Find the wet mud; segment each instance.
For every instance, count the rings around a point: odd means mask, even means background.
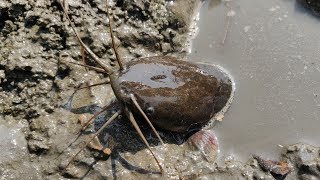
[[[60,179],[71,179],[75,178],[92,179],[154,179],[158,178],[169,179],[235,179],[274,179],[273,175],[261,167],[256,159],[250,157],[247,162],[240,162],[230,156],[222,162],[213,162],[185,143],[190,134],[180,134],[159,130],[167,145],[160,146],[150,130],[142,124],[142,128],[164,167],[165,174],[160,176],[155,162],[150,153],[141,142],[137,134],[125,118],[120,118],[109,126],[99,137],[103,144],[111,148],[113,152],[109,157],[91,148],[85,148],[68,168],[64,168],[73,155],[83,146],[84,142],[117,108],[117,103],[107,112],[98,117],[94,124],[79,137],[77,134],[81,126],[78,118],[89,118],[114,98],[109,84],[78,90],[76,88],[88,85],[108,81],[105,75],[81,67],[59,63],[59,59],[77,62],[82,61],[80,48],[63,14],[58,0],[49,1],[19,0],[2,0],[0,4],[0,131],[0,179]],[[143,1],[120,0],[107,2],[112,6],[114,32],[121,56],[126,61],[139,57],[168,54],[184,58],[190,50],[191,40],[196,34],[195,18],[201,4],[201,0],[176,0],[172,1],[160,0]],[[115,66],[108,29],[106,10],[107,1],[69,1],[65,1],[72,19],[86,44],[99,56]],[[303,144],[297,144],[284,147],[280,160],[289,164],[294,169],[287,175],[288,179],[300,178],[305,179],[319,178],[319,148]],[[87,56],[87,64],[94,64]]]

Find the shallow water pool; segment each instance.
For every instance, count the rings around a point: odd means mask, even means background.
[[[223,158],[230,155],[234,155],[243,160],[253,153],[257,153],[272,156],[278,155],[282,145],[287,145],[299,142],[310,143],[316,145],[320,145],[320,118],[320,64],[319,60],[320,54],[320,19],[315,17],[294,0],[258,0],[254,1],[238,0],[226,1],[213,6],[207,1],[200,11],[199,33],[193,42],[193,46],[190,59],[218,64],[230,71],[236,82],[236,92],[234,102],[224,118],[223,122],[214,127],[218,137]]]

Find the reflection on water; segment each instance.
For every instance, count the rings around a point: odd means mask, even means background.
[[[202,7],[199,25],[199,33],[193,43],[193,48],[190,59],[209,61],[220,65],[227,69],[235,78],[237,90],[233,104],[225,117],[223,122],[214,127],[220,142],[222,155],[227,155],[231,154],[237,155],[241,160],[253,153],[259,152],[268,155],[278,154],[280,149],[278,145],[285,145],[298,142],[312,143],[316,145],[320,144],[318,127],[320,126],[320,64],[319,60],[320,54],[320,20],[300,6],[293,0],[258,0],[254,1],[239,0],[225,1],[209,9],[209,1]]]

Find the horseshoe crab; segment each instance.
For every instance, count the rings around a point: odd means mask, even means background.
[[[193,63],[169,56],[158,56],[141,58],[133,60],[126,64],[122,62],[115,46],[111,25],[111,20],[107,7],[107,13],[109,20],[109,27],[113,50],[115,54],[119,66],[119,70],[112,69],[110,65],[106,64],[84,44],[69,17],[67,11],[61,3],[65,15],[71,26],[83,50],[87,52],[100,67],[94,67],[86,65],[81,65],[108,74],[111,86],[116,98],[121,103],[122,108],[115,113],[87,142],[85,146],[70,160],[67,166],[71,163],[74,157],[78,154],[107,126],[121,114],[125,115],[138,133],[140,137],[151,153],[162,173],[163,170],[158,159],[151,149],[149,144],[136,122],[135,117],[143,117],[149,125],[161,143],[164,144],[154,126],[170,131],[181,132],[185,132],[192,128],[201,128],[206,125],[215,120],[221,120],[224,114],[230,105],[233,98],[234,90],[234,84],[230,75],[219,66],[202,63]],[[95,115],[83,125],[82,129],[84,129],[93,121],[95,117],[108,108],[108,104],[103,110]]]

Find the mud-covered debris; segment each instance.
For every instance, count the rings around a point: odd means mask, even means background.
[[[34,153],[39,154],[43,153],[49,150],[50,148],[50,143],[49,143],[47,138],[43,137],[41,134],[36,132],[37,131],[31,131],[26,138],[28,141],[27,140],[28,147],[30,152]]]
[[[297,169],[297,174],[300,179],[320,179],[320,151],[319,147],[315,147],[307,144],[298,143],[300,144],[289,145],[291,146],[286,146],[283,150],[283,151],[282,155],[290,161]]]
[[[0,84],[2,82],[5,77],[5,75],[4,70],[0,70]]]
[[[87,119],[86,115],[82,114],[81,114],[78,119],[78,121],[82,126],[86,123]]]
[[[195,7],[199,7],[201,1],[199,0],[176,0],[176,2],[174,3],[169,4],[168,7],[170,11],[168,12],[170,13],[168,21],[169,21],[169,26],[173,27],[175,29],[179,29],[179,31],[184,32],[188,31],[188,29],[190,26],[192,22],[192,20],[190,19],[194,18],[196,11],[197,13],[197,8],[193,8]]]
[[[275,179],[284,179],[292,170],[293,169],[287,162],[270,160],[263,159],[262,157],[257,155],[253,155],[253,158],[256,159],[259,165],[264,171],[269,172],[270,172]]]
[[[70,166],[65,169],[64,168],[63,175],[66,178],[74,178],[79,179],[83,178],[86,174],[87,171],[88,173],[88,168],[86,168],[82,166],[79,167],[71,165]]]

